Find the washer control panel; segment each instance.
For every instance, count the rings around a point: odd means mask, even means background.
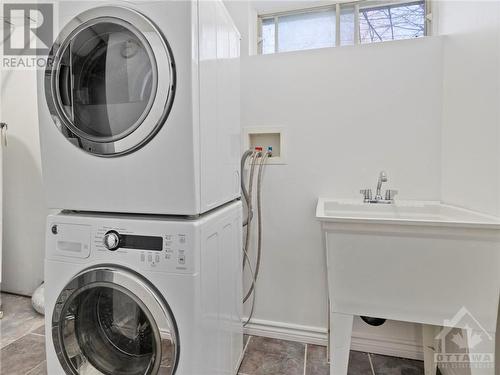
[[[143,269],[187,273],[193,272],[195,268],[191,246],[191,237],[189,233],[178,231],[171,233],[156,234],[138,233],[131,231],[124,227],[117,228],[103,225],[98,227],[94,239],[94,245],[96,249],[96,255],[102,258],[106,258],[121,257],[128,262],[132,262]]]

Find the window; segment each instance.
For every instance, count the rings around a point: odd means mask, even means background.
[[[260,35],[259,42],[259,53],[264,54],[348,45],[414,38],[425,36],[427,27],[426,6],[426,0],[413,1],[409,2],[400,0],[386,1],[369,1],[365,0],[346,4],[334,4],[330,6],[264,15],[259,16]]]
[[[359,13],[360,39],[360,43],[368,43],[380,41],[406,39],[425,36],[425,3],[421,1],[416,2],[367,8],[360,8]]]
[[[262,18],[262,53],[266,54],[269,53],[302,50],[318,48],[331,47],[335,46],[335,12],[330,9],[323,9],[319,10],[294,12],[273,17]]]

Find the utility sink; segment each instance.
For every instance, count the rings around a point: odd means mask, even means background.
[[[483,353],[493,352],[500,287],[500,219],[438,202],[399,201],[389,204],[364,203],[360,200],[350,200],[319,198],[315,215],[321,224],[324,240],[328,277],[330,320],[330,353],[331,375],[347,375],[353,316],[364,316],[419,323],[424,327],[423,332],[426,375],[435,375],[436,353],[430,348],[441,348],[429,327],[471,328],[471,320],[459,318],[465,311],[477,324],[472,328],[480,331],[484,339],[480,345],[470,350],[479,350]],[[494,374],[494,368],[483,368],[481,374]]]
[[[500,220],[495,217],[482,214],[461,208],[432,201],[397,201],[392,204],[378,204],[364,203],[358,200],[336,199],[331,199],[319,198],[316,212],[316,216],[320,221],[339,222],[347,222],[390,224],[409,225],[424,225],[470,227],[496,228],[500,230]]]

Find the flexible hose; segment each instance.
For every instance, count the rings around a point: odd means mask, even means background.
[[[248,264],[249,270],[251,274],[251,281],[252,285],[255,285],[255,276],[248,254],[248,253],[244,248],[243,252],[245,261],[249,263]],[[256,298],[256,290],[254,287],[254,292],[252,296],[252,300],[251,309],[248,319],[243,323],[243,327],[245,327],[250,321],[253,316]]]
[[[254,150],[247,150],[243,155],[241,159],[240,172],[241,170],[241,188],[244,200],[248,208],[249,200],[249,196],[248,191],[246,187],[245,182],[243,177],[245,165],[247,161],[248,158],[254,154]],[[249,211],[243,222],[243,226],[246,226],[249,220],[251,220],[253,213],[252,211]]]
[[[246,227],[246,237],[243,249],[244,260],[243,261],[243,269],[245,268],[245,264],[247,264],[251,275],[251,282],[254,290],[255,290],[255,276],[250,259],[248,255],[248,249],[250,237],[251,223],[253,216],[252,200],[253,182],[255,167],[255,162],[259,154],[252,150],[247,150],[243,155],[241,161],[241,184],[242,192],[247,208],[247,215],[242,225]],[[245,164],[249,157],[251,157],[250,166],[249,186],[250,194],[247,190],[244,179],[244,170]],[[256,296],[255,291],[253,294],[251,309],[249,317],[243,325],[245,327],[249,322],[253,315],[254,311]]]
[[[251,165],[250,169],[249,182],[249,189],[247,193],[248,198],[247,203],[247,216],[246,231],[246,235],[244,245],[244,251],[247,252],[249,247],[251,234],[251,224],[253,217],[253,202],[252,204],[253,196],[253,182],[254,178],[255,166],[256,161],[260,154],[257,152],[253,152],[250,161]],[[244,271],[246,262],[244,260],[243,265],[243,269]]]
[[[262,181],[264,166],[269,154],[267,151],[261,158],[259,166],[257,182],[257,208],[258,230],[258,235],[257,254],[256,265],[253,280],[250,287],[243,300],[244,303],[249,299],[250,295],[254,292],[258,277],[260,268],[262,249]],[[251,317],[250,315],[249,321]],[[252,308],[253,311],[253,305]]]

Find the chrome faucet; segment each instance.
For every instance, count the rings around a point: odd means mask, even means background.
[[[387,175],[385,171],[381,171],[379,176],[377,185],[376,194],[374,198],[372,196],[372,189],[364,189],[360,190],[360,193],[363,194],[365,203],[382,203],[389,204],[394,203],[394,198],[398,191],[396,190],[386,190],[384,198],[382,195],[382,184],[388,181]]]
[[[377,188],[375,198],[375,200],[382,200],[381,190],[382,186],[383,183],[388,181],[387,175],[385,171],[381,171],[378,179]]]

